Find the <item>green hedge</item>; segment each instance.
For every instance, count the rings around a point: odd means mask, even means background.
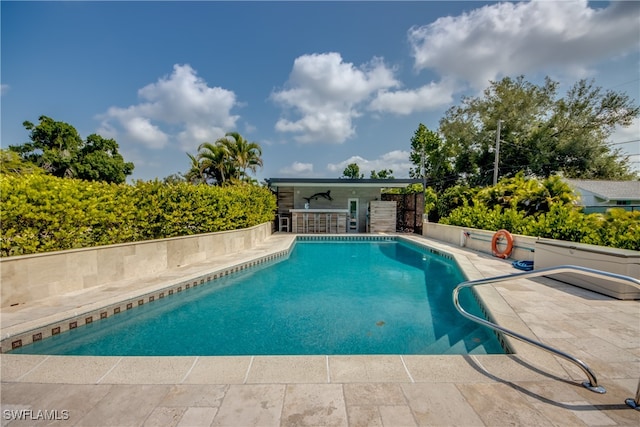
[[[536,215],[528,215],[524,212],[513,208],[504,208],[497,206],[490,208],[480,203],[473,206],[467,205],[454,209],[448,217],[442,218],[439,222],[445,224],[489,230],[505,229],[518,234],[548,238],[635,250],[640,250],[640,212],[628,212],[623,209],[613,208],[602,214],[584,214],[571,205],[557,204],[551,205],[550,211]]]
[[[512,233],[635,250],[640,250],[640,212],[628,212],[623,209],[611,209],[603,214],[584,214],[575,204],[577,197],[572,188],[559,176],[553,176],[543,179],[527,177],[521,172],[512,177],[501,179],[496,185],[483,188],[471,188],[460,186],[448,188],[438,199],[438,210],[441,216],[439,223],[488,230],[506,229]]]
[[[0,178],[0,200],[1,256],[8,256],[154,239],[246,228],[273,220],[276,207],[275,197],[267,188],[247,185],[220,187],[182,183],[168,185],[157,181],[149,182],[139,181],[132,185],[120,185],[60,178],[39,174],[13,176],[2,174]]]

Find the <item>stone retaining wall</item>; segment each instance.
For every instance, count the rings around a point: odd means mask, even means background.
[[[5,307],[32,302],[37,300],[106,284],[110,282],[158,274],[166,270],[204,261],[209,258],[239,252],[254,247],[271,235],[273,226],[271,222],[246,229],[113,245],[11,257],[0,259],[0,307]]]
[[[434,223],[424,222],[423,227],[423,236],[474,250],[485,253],[492,254],[491,243],[493,236],[496,232],[485,230]],[[536,237],[513,234],[514,243],[513,250],[509,259],[534,261],[535,242],[539,239]]]

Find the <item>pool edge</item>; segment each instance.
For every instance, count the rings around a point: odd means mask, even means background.
[[[288,257],[292,249],[297,241],[317,241],[321,240],[340,241],[379,241],[398,240],[412,243],[453,261],[467,280],[472,280],[484,277],[481,273],[465,255],[459,254],[436,241],[415,235],[382,233],[364,235],[352,234],[327,235],[321,234],[288,234],[291,238],[286,240],[284,246],[276,247],[268,253],[242,261],[195,274],[186,278],[174,279],[172,283],[153,286],[153,290],[146,288],[139,289],[120,298],[118,302],[111,300],[102,301],[83,307],[82,311],[73,312],[67,311],[8,328],[3,328],[0,344],[0,354],[12,354],[11,350],[23,347],[66,331],[110,317],[146,304],[152,303],[218,278],[277,259]],[[492,286],[488,285],[472,291],[484,315],[491,320],[513,329],[533,334]],[[519,343],[496,331],[495,335],[506,354],[517,354]]]

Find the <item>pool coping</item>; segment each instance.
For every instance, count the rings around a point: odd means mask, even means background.
[[[245,251],[252,254],[237,261],[244,254],[233,254],[232,259],[215,268],[203,269],[186,277],[182,276],[179,280],[172,276],[176,271],[161,276],[170,277],[169,282],[142,287],[119,297],[119,301],[102,300],[83,307],[83,312],[68,310],[5,328],[2,332],[1,350],[4,361],[14,364],[16,359],[27,356],[24,360],[36,358],[38,356],[7,353],[5,349],[28,344],[85,324],[97,321],[144,304],[151,303],[187,289],[201,285],[210,279],[230,274],[279,258],[287,256],[297,239],[306,240],[323,239],[329,237],[333,239],[365,240],[396,239],[407,241],[431,250],[454,261],[469,281],[485,277],[461,249],[420,236],[397,233],[384,233],[360,235],[348,234],[331,235],[276,233],[265,241],[268,249],[261,248],[257,251]],[[529,327],[525,324],[493,286],[487,285],[474,289],[475,294],[487,316],[501,325],[526,335],[535,336]],[[327,367],[331,360],[340,360],[346,358],[364,358],[369,361],[379,361],[383,366],[390,356],[400,361],[410,382],[416,380],[407,367],[406,358],[432,360],[439,357],[458,359],[496,357],[508,357],[508,355],[479,355],[469,356],[447,355],[367,355],[345,356],[236,356],[242,358],[273,360],[293,358],[303,362],[306,358],[325,357]],[[531,351],[531,347],[497,333],[504,347],[535,365],[553,366],[553,371],[560,375],[567,374],[550,354],[538,351]],[[90,358],[92,364],[99,360],[141,358],[134,356],[44,356],[46,360]],[[233,356],[164,356],[160,358],[182,360],[186,358],[205,360],[212,358],[219,361]],[[29,372],[24,372],[17,378],[29,379]],[[271,241],[274,237],[279,240]]]

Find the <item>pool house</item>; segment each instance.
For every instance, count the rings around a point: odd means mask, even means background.
[[[300,233],[347,233],[394,232],[399,230],[420,231],[423,211],[423,193],[403,195],[387,193],[384,189],[405,188],[412,184],[422,183],[419,179],[345,179],[289,178],[271,178],[266,180],[269,186],[276,195],[278,208],[276,222],[276,231]]]

